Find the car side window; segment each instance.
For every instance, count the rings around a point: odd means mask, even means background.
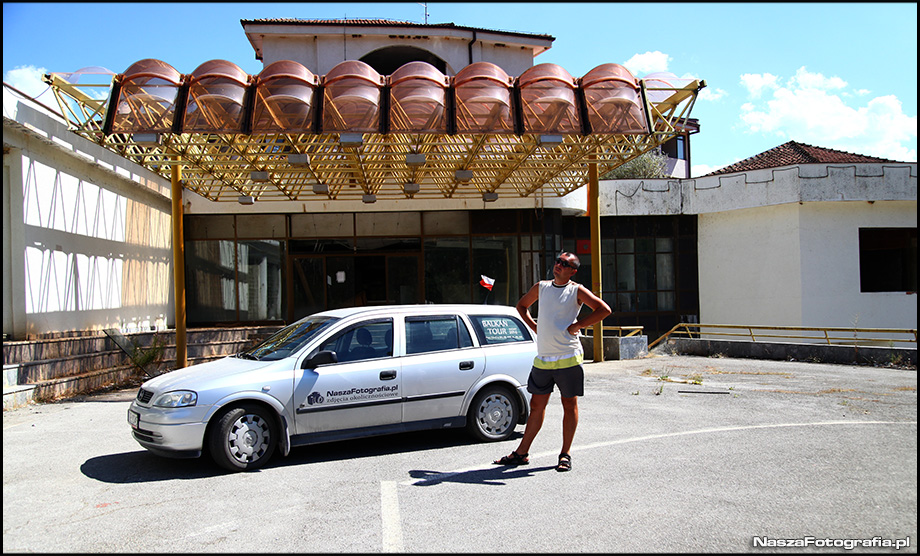
[[[414,354],[469,347],[473,345],[471,336],[466,324],[455,315],[448,316],[412,317],[406,318],[406,354]]]
[[[327,350],[336,352],[339,363],[350,362],[393,356],[393,324],[392,319],[382,319],[364,322],[346,329],[336,334],[321,345],[318,350]]]
[[[518,318],[502,315],[469,315],[481,345],[491,345],[515,342],[532,341],[531,337],[525,329],[525,325]]]

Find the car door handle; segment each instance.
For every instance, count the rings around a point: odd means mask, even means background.
[[[397,375],[397,371],[395,370],[390,370],[386,371],[381,371],[378,377],[382,380],[390,380],[395,379]]]
[[[469,370],[473,369],[475,365],[473,361],[463,361],[459,363],[459,369],[462,370]]]

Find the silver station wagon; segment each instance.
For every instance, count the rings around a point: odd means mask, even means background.
[[[284,328],[259,345],[230,357],[165,373],[142,384],[127,414],[136,441],[155,454],[172,457],[199,457],[206,450],[220,466],[232,470],[251,470],[263,466],[277,449],[286,456],[291,447],[382,434],[431,429],[466,427],[479,441],[500,441],[509,438],[518,424],[525,424],[529,405],[526,382],[536,351],[535,337],[512,307],[489,305],[415,305],[337,309],[314,314]]]

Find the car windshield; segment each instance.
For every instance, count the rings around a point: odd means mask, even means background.
[[[252,348],[238,353],[237,357],[256,360],[277,360],[287,357],[301,348],[318,333],[339,319],[327,317],[309,317],[305,319],[292,324],[282,329],[263,342]]]

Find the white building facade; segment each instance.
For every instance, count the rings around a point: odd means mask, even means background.
[[[46,108],[4,86],[3,95],[3,338],[25,339],[32,337],[116,328],[126,331],[164,329],[174,325],[170,185],[168,181],[69,131],[63,121]]]
[[[917,187],[916,163],[847,163],[843,164],[803,164],[682,180],[625,180],[603,183],[602,215],[609,216],[664,214],[696,215],[698,236],[699,323],[818,327],[917,328],[916,269]],[[906,245],[898,255],[898,246],[890,246],[887,258],[903,258],[908,265],[861,267],[861,260],[872,255],[865,232],[887,232],[891,241],[912,234],[914,245]],[[903,273],[905,279],[891,286],[873,287],[871,273]],[[897,284],[909,283],[912,272],[913,289]]]

